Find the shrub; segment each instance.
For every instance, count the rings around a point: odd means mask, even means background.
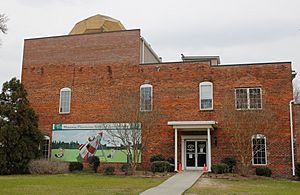
[[[131,175],[132,173],[132,168],[130,164],[124,164],[121,166],[121,170],[123,173],[124,171],[126,175]]]
[[[256,175],[261,176],[270,177],[272,174],[272,172],[270,168],[266,167],[257,167],[256,170]]]
[[[170,164],[170,169],[167,171],[171,172],[174,172],[175,170],[175,161],[173,157],[168,158],[167,160]]]
[[[218,174],[222,174],[228,172],[229,168],[227,164],[223,163],[219,163],[221,164],[214,165],[210,168],[212,168],[212,172]]]
[[[223,163],[228,165],[228,170],[229,172],[233,172],[234,168],[236,165],[236,159],[233,157],[226,157],[222,160],[222,164]]]
[[[156,172],[165,172],[170,170],[170,166],[171,167],[169,162],[167,161],[155,161],[151,163],[151,170],[153,173]]]
[[[156,155],[151,156],[150,161],[150,162],[159,161],[164,161],[165,160],[164,157],[160,154]]]
[[[29,172],[32,174],[58,174],[65,173],[69,172],[69,164],[68,162],[58,161],[52,161],[45,159],[37,159],[39,160],[34,160],[30,161],[29,166]]]
[[[173,157],[170,157],[166,160],[171,164],[175,164],[175,161]]]
[[[70,172],[77,171],[82,171],[83,169],[83,164],[80,162],[70,162],[69,165],[69,170]]]
[[[300,178],[300,163],[297,163],[295,167],[295,173],[299,180]]]
[[[99,157],[95,156],[92,156],[88,158],[88,159],[90,166],[92,166],[93,169],[96,174],[98,169],[98,168],[100,165],[100,161]]]
[[[113,167],[106,167],[104,170],[105,175],[113,175],[115,170],[115,168]]]

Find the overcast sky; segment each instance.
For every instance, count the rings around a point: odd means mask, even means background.
[[[98,14],[106,15],[120,20],[127,29],[140,28],[143,35],[153,48],[164,61],[179,61],[181,53],[188,55],[220,55],[222,64],[246,63],[254,62],[292,61],[294,70],[300,73],[300,0],[187,0],[183,1],[165,0],[154,0],[148,1],[142,0],[27,0],[0,0],[0,13],[5,13],[9,18],[7,24],[9,29],[6,35],[0,34],[2,44],[0,48],[0,84],[15,76],[20,78],[23,52],[23,39],[30,38],[61,35],[67,34],[77,22],[90,16]]]

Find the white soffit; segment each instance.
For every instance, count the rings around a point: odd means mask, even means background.
[[[174,129],[206,129],[208,128],[212,129],[216,126],[217,122],[215,121],[169,121],[168,124],[169,125],[173,126]]]

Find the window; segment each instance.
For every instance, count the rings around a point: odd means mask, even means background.
[[[71,89],[69,88],[64,88],[60,90],[60,104],[59,113],[70,113],[70,109],[71,97]]]
[[[50,138],[48,136],[44,136],[44,138],[42,148],[42,153],[44,158],[47,159],[49,158],[49,154],[50,142]]]
[[[152,111],[152,100],[153,96],[152,85],[148,84],[143,84],[142,86],[141,84],[140,91],[140,111],[144,111],[142,112],[148,111]]]
[[[267,163],[266,145],[266,137],[264,135],[258,134],[253,136],[252,137],[252,147],[253,165],[266,165]]]
[[[213,84],[210,82],[201,82],[199,86],[200,96],[200,110],[212,110],[213,108]]]
[[[262,107],[262,101],[261,88],[237,88],[236,90],[235,88],[235,93],[236,109],[240,110],[247,109],[261,109]]]

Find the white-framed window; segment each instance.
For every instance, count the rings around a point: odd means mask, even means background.
[[[213,83],[211,82],[201,82],[199,85],[199,97],[200,110],[213,110]]]
[[[252,136],[252,164],[255,165],[267,165],[267,155],[266,142],[266,138],[264,135],[260,134],[257,134]]]
[[[261,88],[236,88],[235,91],[235,101],[236,109],[238,110],[257,109],[262,109],[262,95]]]
[[[50,137],[48,136],[44,136],[44,139],[42,145],[42,150],[43,158],[48,159],[49,159],[50,151],[49,153],[50,149]]]
[[[153,88],[151,84],[144,84],[140,86],[140,111],[144,112],[151,111],[152,111],[153,105]]]
[[[71,95],[71,89],[69,88],[62,88],[60,91],[60,100],[59,113],[63,114],[68,113],[70,113]]]

